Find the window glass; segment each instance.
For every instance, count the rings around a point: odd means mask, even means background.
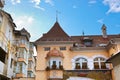
[[[60,47],[60,50],[66,50],[66,47]]]
[[[94,59],[94,68],[97,69],[106,69],[105,60],[105,59],[101,57],[98,57]]]
[[[50,47],[44,47],[44,51],[50,51]]]
[[[87,69],[87,59],[83,58],[77,58],[75,64],[75,69]]]

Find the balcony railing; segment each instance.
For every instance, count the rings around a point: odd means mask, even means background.
[[[12,41],[13,45],[15,45],[17,47],[26,47],[24,48],[29,49],[29,42],[22,40],[14,40],[16,41]]]
[[[104,77],[104,80],[112,80],[112,76],[111,76],[111,70],[106,69],[106,70],[102,70],[102,69],[101,70],[64,70],[64,73],[63,75],[65,79],[65,77],[70,77],[70,76],[78,76],[78,77],[89,77],[92,76],[93,80],[94,78],[96,79],[96,77],[100,78],[100,80],[103,80],[103,79],[101,79],[101,76],[102,76],[102,78]],[[98,80],[99,80],[99,79]]]
[[[48,65],[46,68],[47,71],[52,70],[64,70],[63,66],[61,64],[58,68],[57,65],[52,65],[51,69]]]

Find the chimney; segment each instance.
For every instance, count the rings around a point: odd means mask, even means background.
[[[107,38],[107,29],[106,31],[107,27],[104,25],[106,24],[103,24],[101,30],[102,28],[102,34],[103,38]]]

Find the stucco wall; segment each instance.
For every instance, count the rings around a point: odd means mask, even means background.
[[[4,62],[3,64],[0,60],[0,74],[3,74],[4,66]]]
[[[36,79],[34,80],[47,80],[48,75],[46,70],[45,70],[47,66],[47,61],[46,56],[49,51],[44,51],[44,47],[48,47],[52,48],[50,50],[54,49],[55,48],[58,50],[60,50],[59,47],[62,46],[66,46],[66,50],[62,50],[60,51],[62,52],[64,57],[63,60],[63,64],[62,62],[64,70],[72,70],[74,69],[73,65],[74,67],[73,61],[78,57],[83,57],[87,59],[88,61],[88,65],[89,69],[93,69],[93,62],[94,58],[99,57],[104,57],[106,60],[109,56],[109,55],[107,51],[108,50],[91,50],[73,51],[70,50],[70,47],[72,47],[72,44],[60,44],[58,45],[38,45],[37,48],[38,55],[37,53],[37,58],[36,71],[37,69],[36,75]]]
[[[47,80],[48,76],[47,78],[47,72],[43,70],[39,71],[36,71],[36,75],[35,80]]]
[[[114,69],[114,75],[115,73],[114,77],[115,75],[115,80],[120,80],[120,64],[116,66],[112,69]]]

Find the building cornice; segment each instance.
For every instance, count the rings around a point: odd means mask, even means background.
[[[104,47],[71,47],[70,50],[73,51],[96,51],[101,50],[102,51],[106,51],[106,48]]]
[[[73,44],[75,42],[73,41],[41,41],[34,43],[37,45],[54,45],[67,44]]]

